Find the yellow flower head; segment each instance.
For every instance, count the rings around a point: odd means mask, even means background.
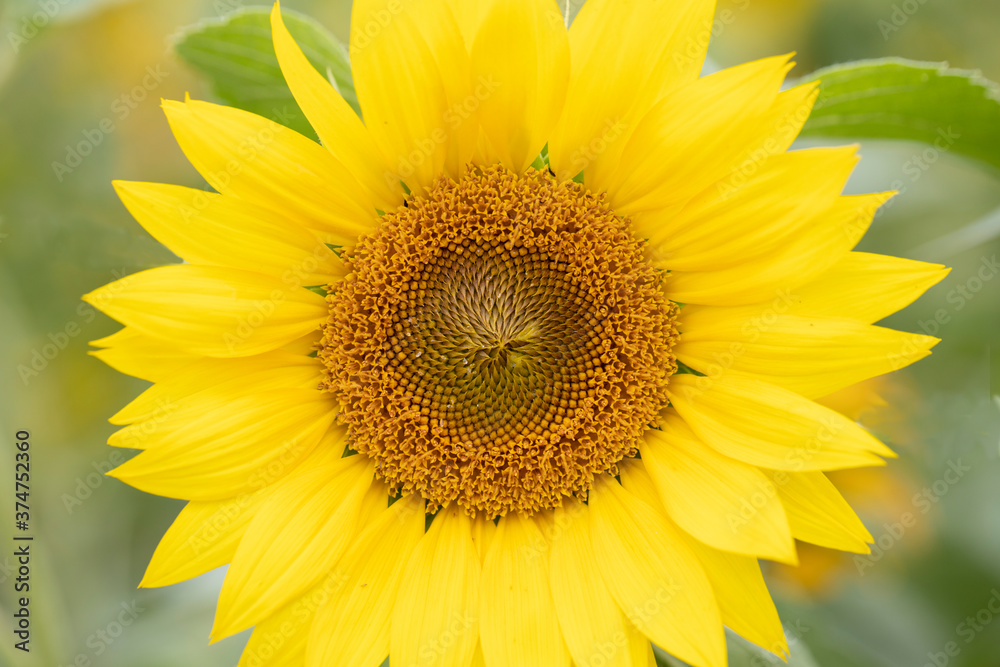
[[[756,559],[796,562],[795,540],[862,553],[871,537],[822,471],[881,464],[892,452],[851,420],[814,400],[925,357],[936,340],[871,325],[907,305],[946,274],[939,266],[852,251],[887,195],[842,196],[842,189],[857,160],[855,147],[787,151],[812,109],[814,85],[780,91],[790,59],[770,58],[699,78],[711,25],[712,1],[588,0],[569,30],[552,0],[355,0],[349,51],[363,122],[295,44],[274,7],[273,44],[285,79],[321,143],[256,115],[199,101],[163,103],[179,146],[216,192],[149,183],[115,183],[123,202],[147,230],[187,262],[131,275],[84,297],[126,326],[94,352],[114,367],[156,383],[111,419],[122,426],[110,444],[144,450],[112,474],[140,489],[189,501],[155,552],[142,585],[163,586],[229,563],[212,635],[218,639],[256,625],[240,666],[377,667],[389,655],[394,667],[648,666],[651,641],[696,667],[726,664],[723,625],[779,655],[788,648]]]

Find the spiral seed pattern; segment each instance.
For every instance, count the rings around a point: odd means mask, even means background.
[[[666,403],[665,387],[676,366],[671,350],[676,337],[676,307],[661,294],[660,275],[643,260],[642,243],[632,237],[628,222],[615,215],[603,200],[576,183],[559,184],[546,173],[532,171],[520,176],[499,167],[473,168],[460,182],[444,179],[394,212],[384,216],[379,227],[345,255],[353,271],[329,296],[330,313],[319,352],[327,367],[326,388],[339,396],[355,449],[374,458],[378,474],[397,490],[422,493],[432,510],[454,500],[471,512],[494,517],[512,511],[530,513],[557,506],[565,495],[584,496],[595,474],[612,470],[623,457],[635,455],[635,441]]]

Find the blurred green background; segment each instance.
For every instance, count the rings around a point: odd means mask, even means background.
[[[113,429],[105,420],[145,387],[86,355],[87,342],[114,332],[118,325],[79,301],[80,295],[125,274],[177,260],[133,221],[111,191],[112,178],[203,185],[170,136],[158,99],[211,96],[204,83],[171,53],[170,39],[181,27],[241,7],[240,0],[0,0],[0,353],[2,357],[0,528],[0,666],[198,667],[235,665],[246,635],[207,645],[221,572],[165,589],[135,589],[152,550],[183,503],[146,495],[100,474],[121,460],[104,442]],[[904,193],[881,212],[861,249],[949,264],[954,272],[917,304],[890,319],[889,326],[943,337],[933,356],[909,370],[857,391],[882,394],[892,406],[867,410],[861,420],[900,451],[900,459],[878,473],[850,473],[838,479],[878,542],[872,555],[861,559],[808,549],[801,569],[767,568],[791,640],[823,667],[1000,666],[1000,614],[1000,562],[1000,279],[986,269],[1000,253],[1000,175],[952,155],[936,154],[927,162],[924,146],[899,142],[864,142],[862,163],[849,189],[860,192],[897,188]],[[718,67],[795,50],[798,76],[832,63],[892,55],[981,69],[992,80],[1000,80],[1000,4],[969,0],[722,0],[710,57]],[[30,430],[32,446],[32,653],[12,651],[12,543],[14,433]],[[311,14],[346,39],[349,0],[286,0],[285,6]],[[94,147],[76,162],[69,147],[86,140]],[[959,654],[945,654],[952,641]]]

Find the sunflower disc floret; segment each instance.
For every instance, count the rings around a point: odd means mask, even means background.
[[[471,170],[459,182],[444,177],[406,206],[384,216],[380,226],[345,255],[353,271],[329,296],[330,312],[319,353],[327,369],[325,387],[339,397],[355,450],[374,458],[379,475],[397,490],[422,493],[432,509],[456,501],[470,513],[485,512],[490,518],[513,511],[529,513],[557,506],[566,495],[584,494],[596,474],[612,470],[623,457],[635,455],[637,439],[667,402],[666,386],[677,365],[671,351],[676,336],[675,307],[661,292],[661,275],[643,259],[643,243],[633,238],[628,220],[615,215],[604,199],[575,182],[559,183],[549,173],[530,170],[521,176],[495,165]]]

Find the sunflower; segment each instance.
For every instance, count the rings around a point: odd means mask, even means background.
[[[813,401],[859,381],[898,369],[927,355],[937,340],[871,324],[908,304],[946,274],[940,266],[852,251],[888,194],[841,195],[857,159],[855,147],[788,151],[817,96],[812,84],[781,91],[790,58],[769,58],[700,78],[714,3],[589,0],[568,30],[551,0],[355,0],[349,53],[364,122],[310,63],[285,29],[277,5],[272,14],[274,48],[287,84],[318,135],[319,143],[257,115],[200,101],[162,103],[179,146],[215,192],[160,184],[117,182],[117,191],[138,222],[186,262],[132,274],[83,298],[126,326],[93,353],[115,368],[155,383],[111,420],[123,426],[109,444],[144,450],[111,473],[139,490],[189,501],[159,544],[141,585],[163,587],[229,563],[212,634],[216,640],[255,626],[240,666],[345,665],[352,667],[469,666],[650,665],[653,643],[696,667],[726,664],[724,626],[778,655],[788,652],[783,630],[758,566],[758,558],[795,563],[795,540],[861,553],[872,538],[822,471],[882,464],[893,453],[853,421]]]

